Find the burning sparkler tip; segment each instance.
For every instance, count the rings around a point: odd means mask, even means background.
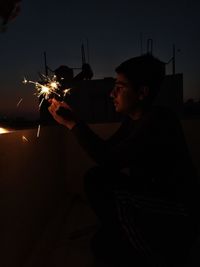
[[[27,84],[28,82],[28,81],[24,76],[24,81],[23,79],[22,83]]]

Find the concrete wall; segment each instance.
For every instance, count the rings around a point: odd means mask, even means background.
[[[1,231],[0,248],[0,266],[11,267],[22,266],[32,249],[34,245],[38,240],[46,224],[54,214],[61,200],[64,196],[65,182],[63,159],[63,137],[61,128],[53,128],[46,131],[41,129],[41,135],[39,139],[36,137],[37,129],[25,130],[0,135],[0,187],[1,193],[0,210],[1,222],[0,227]],[[21,140],[23,135],[29,140],[28,142]]]
[[[1,195],[0,208],[1,222],[0,227],[1,231],[0,248],[1,253],[0,260],[0,265],[5,267],[9,266],[16,267],[24,265],[33,248],[40,238],[45,227],[54,215],[59,205],[67,205],[67,197],[75,193],[83,193],[83,176],[86,170],[95,164],[86,154],[76,141],[71,132],[61,127],[53,126],[41,128],[40,138],[36,138],[37,129],[23,130],[0,135],[0,185]],[[200,172],[200,125],[198,120],[194,121],[189,120],[182,122],[189,148],[195,164]],[[119,125],[116,123],[104,125],[90,125],[102,138],[107,137],[115,131]],[[26,137],[28,141],[23,141],[22,136]]]

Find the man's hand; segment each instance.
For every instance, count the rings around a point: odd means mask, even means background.
[[[71,130],[76,124],[77,123],[75,117],[75,116],[71,108],[66,102],[62,102],[58,101],[57,100],[53,98],[54,99],[50,99],[49,102],[51,104],[48,109],[49,109],[49,111],[53,117],[58,123],[63,125],[69,129]]]

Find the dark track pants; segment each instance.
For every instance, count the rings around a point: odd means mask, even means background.
[[[144,267],[154,267],[177,266],[177,263],[185,262],[189,253],[189,249],[196,235],[195,224],[183,207],[180,203],[175,203],[172,201],[166,201],[153,192],[138,193],[132,178],[122,173],[116,172],[98,166],[89,170],[85,176],[85,191],[92,208],[96,214],[101,224],[101,228],[92,241],[92,249],[96,258],[108,263],[112,266],[127,267],[125,266]]]

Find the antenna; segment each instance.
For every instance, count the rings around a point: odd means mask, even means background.
[[[82,65],[86,63],[85,53],[84,44],[82,44],[81,47],[82,61]]]
[[[85,51],[84,40],[82,43],[81,48],[82,60],[82,64],[88,63],[89,65],[90,60],[89,45],[89,41],[87,37],[86,39],[86,53]],[[86,58],[86,54],[87,56],[87,61]]]
[[[141,31],[140,36],[140,52],[142,56],[143,53],[143,34]]]
[[[175,44],[173,44],[173,51],[172,64],[172,74],[175,75],[175,59],[176,61],[175,56]]]
[[[45,75],[48,76],[48,71],[47,60],[46,51],[44,52],[44,56],[45,70]]]
[[[152,55],[153,49],[153,41],[150,37],[147,41],[147,53],[151,55]]]
[[[90,57],[89,46],[89,42],[88,38],[86,39],[87,45],[87,62],[89,65],[90,61]]]
[[[175,75],[176,70],[175,66],[176,68],[176,56],[175,58],[176,54],[176,51],[175,44],[173,44],[173,54],[172,58],[165,64],[170,64],[168,63],[172,62],[172,75]],[[180,51],[179,49],[178,51]]]

